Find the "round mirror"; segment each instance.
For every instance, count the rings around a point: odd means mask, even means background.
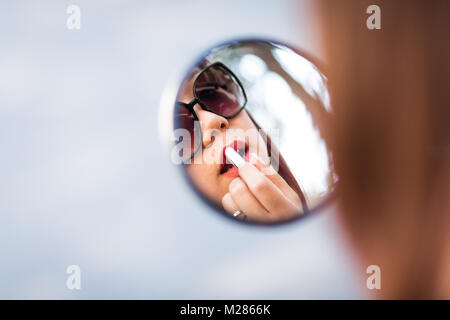
[[[325,139],[332,115],[326,82],[326,78],[312,62],[293,48],[277,42],[260,40],[243,40],[225,43],[210,49],[186,72],[181,82],[177,86],[176,98],[161,106],[170,109],[171,129],[165,133],[171,141],[170,156],[172,162],[181,167],[189,182],[202,198],[232,219],[249,223],[271,224],[288,221],[310,214],[327,201],[334,189],[337,181],[333,168],[332,156]]]

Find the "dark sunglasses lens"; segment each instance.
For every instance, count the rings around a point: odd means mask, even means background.
[[[200,141],[201,131],[198,120],[197,122],[193,115],[188,108],[181,104],[177,104],[176,108],[175,117],[175,142],[179,154],[178,155],[182,160],[184,162],[190,159],[193,154],[197,151],[200,146]]]
[[[235,77],[220,65],[212,65],[200,74],[196,81],[195,92],[198,99],[210,110],[220,115],[227,117],[235,115],[245,104],[245,96],[242,88]]]

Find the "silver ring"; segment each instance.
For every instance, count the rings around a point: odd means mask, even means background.
[[[233,217],[237,217],[235,218],[240,217],[238,216],[242,214],[243,213],[239,210],[237,211],[234,213],[233,212]]]
[[[239,220],[245,221],[247,217],[246,215],[239,210],[237,211],[234,213],[233,212],[233,217],[237,218],[235,219],[241,219]]]

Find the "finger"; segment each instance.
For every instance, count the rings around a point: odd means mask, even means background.
[[[256,154],[250,154],[250,162],[262,173],[280,189],[282,193],[295,203],[299,205],[301,204],[300,198],[298,194],[291,187],[279,174],[271,165],[266,165]]]
[[[263,174],[253,165],[247,162],[239,167],[239,175],[245,182],[251,192],[267,211],[271,213],[284,214],[288,212],[291,213],[296,209],[298,212],[298,207],[286,197],[276,185]]]
[[[255,153],[250,153],[249,158],[249,162],[255,166],[258,170],[262,171],[266,168],[269,167],[270,163],[266,163]]]
[[[222,199],[222,204],[226,212],[231,216],[236,219],[243,221],[248,221],[248,216],[243,213],[235,203],[230,194],[231,193],[226,193]]]
[[[261,221],[268,221],[272,219],[271,215],[259,202],[251,192],[247,186],[241,178],[236,178],[229,184],[229,193],[231,197],[234,202],[242,212],[246,214],[250,219]]]
[[[232,215],[238,211],[239,211],[239,207],[236,205],[231,196],[230,193],[226,193],[222,199],[222,205],[225,211],[231,215]]]

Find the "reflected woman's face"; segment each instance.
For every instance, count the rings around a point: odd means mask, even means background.
[[[230,182],[238,176],[238,172],[236,168],[224,161],[224,150],[226,146],[233,145],[238,148],[244,159],[248,161],[250,154],[257,155],[264,163],[269,163],[269,158],[266,144],[264,139],[259,133],[257,128],[245,109],[232,119],[228,119],[203,109],[198,104],[193,107],[200,121],[202,133],[202,147],[200,151],[195,154],[190,164],[188,164],[186,170],[191,180],[198,189],[210,199],[220,205],[223,197],[228,191]],[[195,78],[197,73],[190,79],[185,82],[180,90],[179,101],[187,103],[193,99],[193,87]]]

